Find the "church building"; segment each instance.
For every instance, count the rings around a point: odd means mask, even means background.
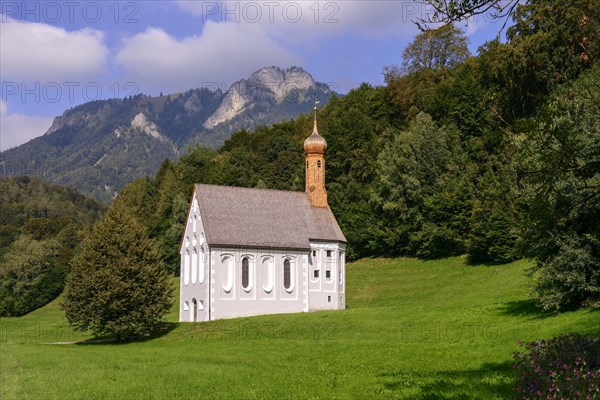
[[[199,184],[195,185],[180,249],[181,259],[180,308],[179,321],[194,322],[266,314],[289,313],[341,309],[345,309],[345,258],[346,240],[328,204],[325,186],[325,153],[327,146],[325,139],[317,133],[316,106],[313,132],[304,142],[306,161],[306,192],[286,191]]]

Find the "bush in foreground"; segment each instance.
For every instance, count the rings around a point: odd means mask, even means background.
[[[590,338],[576,334],[570,334],[546,340],[540,340],[525,344],[526,353],[515,352],[513,366],[517,371],[517,383],[515,389],[520,397],[524,399],[600,399],[600,338]]]
[[[118,340],[127,335],[146,335],[152,333],[159,325],[171,306],[172,289],[169,278],[155,243],[149,239],[145,228],[125,211],[124,207],[113,204],[94,227],[92,234],[83,244],[82,251],[73,258],[71,272],[68,278],[63,306],[68,320],[77,330],[90,331],[95,335],[114,334]]]

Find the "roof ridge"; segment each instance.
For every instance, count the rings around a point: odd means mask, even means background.
[[[207,186],[216,187],[229,188],[238,189],[251,190],[260,191],[281,192],[299,194],[306,194],[306,192],[302,191],[286,190],[266,188],[247,187],[239,186],[220,185],[214,184],[195,183],[195,185],[200,186]]]

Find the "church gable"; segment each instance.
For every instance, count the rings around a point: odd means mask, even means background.
[[[194,238],[198,241],[206,242],[205,231],[200,211],[196,190],[194,190],[188,211],[185,228],[182,234],[179,249],[181,253],[185,248],[190,246],[188,242],[193,240]]]

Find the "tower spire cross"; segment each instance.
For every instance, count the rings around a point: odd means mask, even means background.
[[[317,104],[319,104],[319,101],[315,99],[314,104],[314,129],[316,132],[317,128]]]

